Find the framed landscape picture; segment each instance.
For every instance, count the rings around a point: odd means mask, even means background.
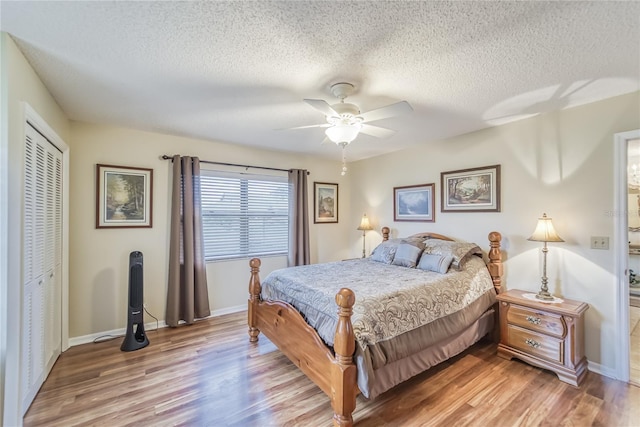
[[[394,221],[410,221],[435,222],[434,205],[434,190],[435,184],[431,183],[427,184],[401,187],[394,187]]]
[[[500,165],[489,166],[445,172],[441,172],[441,186],[442,190],[441,207],[441,212],[458,212],[462,211],[471,212],[500,212]]]
[[[317,182],[314,182],[314,223],[338,223],[338,184]]]
[[[96,228],[152,228],[152,189],[153,169],[107,165],[97,164],[96,217]]]

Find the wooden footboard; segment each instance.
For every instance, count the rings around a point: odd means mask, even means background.
[[[351,321],[352,309],[355,302],[355,295],[350,289],[344,288],[339,291],[336,296],[339,317],[334,340],[334,350],[325,345],[314,329],[309,326],[297,310],[287,303],[280,301],[261,301],[260,297],[261,287],[259,275],[260,260],[255,258],[250,261],[251,273],[248,307],[248,319],[250,342],[256,342],[261,331],[330,398],[334,412],[333,420],[335,426],[351,426],[353,422],[352,416],[358,391],[356,383],[356,367],[352,360],[355,349],[355,338]]]

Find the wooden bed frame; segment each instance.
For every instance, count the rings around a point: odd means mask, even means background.
[[[327,346],[312,327],[306,323],[301,314],[291,305],[282,301],[261,301],[261,285],[259,275],[260,259],[254,258],[250,260],[251,275],[249,286],[248,319],[250,342],[257,342],[261,331],[330,398],[334,412],[333,420],[334,426],[353,426],[352,414],[355,409],[356,397],[359,392],[356,381],[357,371],[353,358],[356,343],[351,318],[355,297],[354,292],[347,288],[340,289],[335,298],[338,308],[339,319],[336,328],[333,349]],[[492,278],[496,293],[501,293],[501,279],[503,272],[500,247],[501,233],[491,232],[488,237],[490,244],[488,270]],[[433,233],[420,233],[415,236],[452,241],[449,237]],[[383,241],[388,240],[390,231],[388,227],[382,227]],[[498,330],[497,307],[495,307],[496,321],[494,331]]]

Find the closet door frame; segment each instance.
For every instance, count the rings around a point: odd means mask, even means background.
[[[61,351],[66,351],[69,347],[68,307],[69,295],[69,262],[68,258],[69,246],[69,147],[35,110],[27,103],[23,103],[24,111],[24,123],[23,138],[26,138],[26,134],[27,122],[40,131],[62,154],[62,162],[63,166],[62,173],[62,244],[61,252],[62,260],[61,266],[62,270],[61,284],[62,298],[62,317],[61,321],[62,333]]]
[[[62,196],[61,275],[61,352],[66,351],[69,347],[68,303],[69,299],[69,234],[69,147],[36,111],[27,103],[23,101],[23,120],[22,141],[26,141],[27,128],[29,124],[40,132],[52,144],[62,153]],[[20,270],[19,292],[10,292],[10,297],[7,303],[7,318],[15,320],[17,328],[11,328],[8,332],[7,341],[17,344],[7,348],[7,374],[10,370],[17,375],[6,375],[5,380],[5,388],[4,405],[6,410],[7,403],[16,404],[20,418],[27,408],[22,408],[22,374],[23,370],[21,353],[24,315],[23,310],[24,291],[22,286],[24,279],[22,266]],[[24,148],[21,157],[22,176],[20,205],[24,205]],[[20,247],[13,249],[24,254],[24,238],[21,232]],[[7,395],[7,390],[12,390],[12,394],[19,398],[15,400]]]

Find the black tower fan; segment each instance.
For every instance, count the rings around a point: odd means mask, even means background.
[[[146,347],[149,343],[144,328],[143,303],[143,254],[138,251],[130,252],[129,275],[128,319],[126,335],[121,347],[121,351],[134,351]]]

